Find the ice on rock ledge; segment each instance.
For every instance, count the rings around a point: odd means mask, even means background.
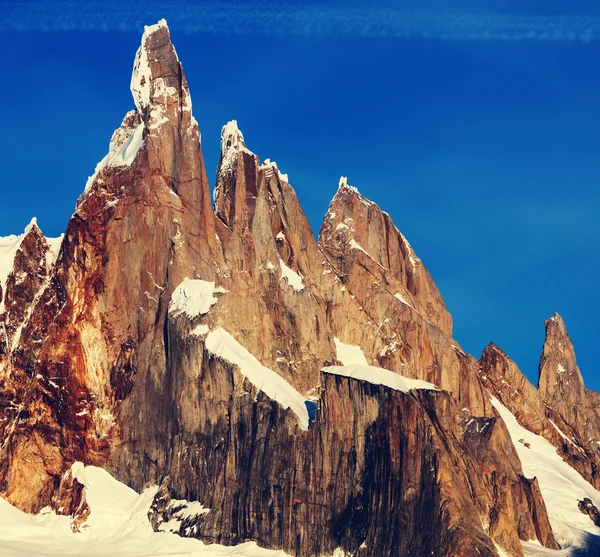
[[[304,430],[308,430],[309,420],[308,411],[306,405],[307,400],[284,379],[272,370],[264,366],[245,348],[226,331],[220,327],[208,333],[205,342],[206,349],[212,353],[237,366],[243,376],[247,378],[259,391],[263,391],[267,396],[285,408],[290,408],[298,418],[299,426]]]
[[[437,390],[433,384],[423,380],[407,378],[389,370],[372,366],[357,364],[351,365],[322,367],[322,371],[325,373],[343,376],[377,385],[382,385],[401,392],[408,392],[415,389],[432,390]]]
[[[142,121],[133,131],[130,136],[126,139],[120,147],[111,142],[108,153],[97,165],[92,176],[87,180],[84,192],[88,192],[99,174],[105,167],[109,167],[130,166],[134,161],[138,153],[144,144],[144,132],[145,126]]]

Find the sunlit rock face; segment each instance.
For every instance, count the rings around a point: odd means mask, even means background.
[[[548,548],[558,548],[542,485],[523,469],[513,433],[497,409],[499,403],[527,430],[550,442],[587,481],[597,486],[597,395],[585,390],[564,325],[556,315],[548,322],[538,389],[529,383],[506,354],[491,344],[477,362],[452,339],[452,319],[430,274],[388,214],[341,179],[316,240],[290,181],[274,161],[258,158],[234,120],[223,126],[213,208],[189,88],[165,21],[146,28],[135,61],[130,85],[136,109],[127,113],[83,191],[63,238],[46,239],[33,222],[23,235],[0,240],[0,493],[23,511],[36,512],[47,505],[72,517],[73,529],[83,528],[90,515],[83,477],[72,470],[75,461],[103,468],[136,491],[158,485],[148,517],[154,528],[227,545],[253,540],[292,555],[431,555],[461,557],[523,555],[522,541],[533,540]]]

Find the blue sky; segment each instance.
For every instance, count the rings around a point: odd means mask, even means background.
[[[63,232],[87,177],[106,152],[110,135],[133,105],[128,82],[143,26],[165,16],[188,78],[211,183],[216,169],[221,125],[236,118],[250,147],[262,158],[275,159],[296,190],[316,234],[341,175],[389,212],[433,275],[454,317],[456,339],[476,357],[490,340],[502,347],[534,382],[544,333],[543,320],[559,310],[575,343],[579,363],[588,387],[600,389],[595,349],[600,296],[597,286],[600,267],[598,232],[600,160],[600,15],[594,1],[441,1],[359,3],[351,2],[73,2],[2,2],[5,16],[0,25],[0,49],[14,54],[3,59],[4,86],[0,91],[3,110],[0,150],[3,164],[0,235],[20,232],[35,214],[47,236]]]

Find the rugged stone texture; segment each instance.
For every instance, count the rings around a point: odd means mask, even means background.
[[[58,514],[72,517],[72,528],[74,532],[79,532],[90,514],[90,510],[85,495],[85,486],[74,477],[72,471],[68,469],[63,476],[57,489],[53,495],[51,505]]]
[[[581,440],[594,441],[600,440],[600,411],[598,394],[585,388],[582,376],[577,364],[573,344],[568,334],[564,322],[556,312],[550,319],[545,322],[546,336],[540,361],[538,375],[538,387],[543,398],[555,413],[559,414]]]
[[[319,246],[337,277],[336,285],[341,284],[340,290],[349,292],[354,305],[358,302],[359,312],[332,293],[328,308],[330,325],[336,336],[345,342],[360,345],[369,360],[377,365],[409,377],[423,379],[453,393],[474,416],[494,416],[488,397],[477,376],[477,362],[462,350],[450,336],[451,322],[442,299],[429,274],[408,243],[396,228],[388,215],[342,180],[322,225],[319,237]]]
[[[535,520],[531,518],[528,496],[544,508],[539,496],[522,477],[517,463],[508,478],[481,468],[478,461],[519,463],[506,431],[496,426],[497,446],[476,429],[469,432],[470,445],[486,447],[472,453],[463,451],[461,430],[456,422],[458,407],[449,393],[422,391],[406,394],[376,385],[323,373],[316,418],[307,432],[299,432],[295,416],[281,409],[241,377],[234,367],[218,358],[207,357],[194,381],[189,376],[174,385],[174,396],[183,396],[191,381],[202,393],[210,393],[209,400],[200,400],[194,423],[179,416],[181,428],[174,439],[172,454],[177,456],[169,481],[170,495],[163,487],[155,503],[154,524],[171,520],[177,511],[167,512],[172,497],[199,501],[212,511],[193,520],[181,521],[180,532],[197,536],[209,542],[238,543],[252,538],[297,555],[331,554],[337,546],[358,555],[495,555],[495,551],[481,525],[483,516],[489,517],[491,537],[513,555],[522,555],[518,537],[536,538]],[[182,361],[192,362],[192,354],[206,358],[200,339],[170,346],[186,351]],[[547,518],[540,512],[539,529],[549,533]]]
[[[275,163],[267,161],[261,165],[257,156],[249,151],[235,121],[223,127],[221,142],[222,151],[218,170],[215,194],[215,208],[218,232],[223,246],[225,260],[228,270],[222,281],[229,292],[217,309],[217,322],[244,345],[253,347],[259,360],[276,371],[302,392],[307,392],[317,387],[319,368],[335,359],[335,350],[326,315],[327,305],[322,292],[333,285],[334,277],[322,274],[325,261],[317,246],[313,233],[293,189],[287,182],[287,176],[280,173]],[[283,275],[296,274],[295,286]]]
[[[394,225],[390,216],[373,203],[362,196],[342,178],[337,192],[333,200],[320,232],[320,243],[342,276],[346,276],[355,271],[354,258],[345,257],[347,251],[352,250],[358,261],[366,263],[374,276],[375,280],[384,280],[392,295],[398,293],[417,311],[439,328],[450,337],[452,333],[452,319],[446,308],[442,298],[429,273],[406,239]],[[372,268],[371,261],[375,263],[380,269]]]
[[[587,514],[596,526],[600,526],[600,512],[598,509],[589,498],[584,498],[583,500],[579,501],[578,506],[582,513]]]

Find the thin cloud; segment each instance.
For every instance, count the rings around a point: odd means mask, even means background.
[[[148,1],[131,5],[125,2],[76,2],[72,0],[17,2],[3,2],[4,12],[0,25],[0,31],[140,31],[144,25],[166,17],[171,27],[185,32],[221,35],[242,34],[314,36],[350,36],[466,40],[528,41],[550,42],[565,41],[588,43],[600,40],[600,17],[567,15],[543,16],[539,15],[507,14],[408,12],[381,6],[338,5],[292,2],[226,2],[215,0],[200,2],[177,0],[169,2]]]

